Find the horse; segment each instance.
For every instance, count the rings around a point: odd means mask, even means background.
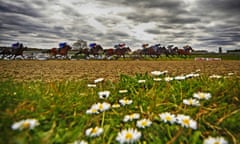
[[[123,47],[125,48],[121,48],[115,49],[114,54],[115,52],[115,56],[116,54],[118,58],[121,57],[125,58],[125,54],[127,54],[132,51],[131,50],[129,47]]]
[[[84,54],[87,58],[90,54],[90,52],[89,48],[80,48],[79,51],[74,55],[76,56],[80,54]]]
[[[4,57],[12,56],[10,55],[12,54],[10,49],[12,48],[5,47],[1,50],[0,55],[2,56],[1,59],[4,59]]]
[[[12,48],[11,53],[9,57],[10,60],[13,56],[13,59],[16,59],[17,56],[21,56],[24,60],[25,58],[23,55],[23,51],[27,50],[27,47],[21,47],[17,48]]]
[[[191,54],[191,50],[192,52],[193,50],[191,46],[184,46],[183,49],[178,49],[177,51],[178,55],[183,56],[187,56]]]
[[[72,48],[71,46],[67,45],[63,46],[65,47],[59,49],[55,48],[52,48],[50,51],[51,56],[54,56],[56,59],[57,55],[61,55],[59,56],[64,57],[68,59],[69,59],[67,55],[69,50],[73,49]]]
[[[145,55],[146,56],[147,55],[151,57],[155,57],[159,58],[159,56],[162,56],[160,55],[165,54],[168,58],[168,54],[166,48],[164,47],[156,46],[158,47],[154,46],[150,46],[150,47],[142,49],[142,52],[141,50],[140,55]]]
[[[114,55],[115,53],[115,49],[111,48],[107,49],[105,49],[103,50],[106,57],[110,57]]]
[[[168,46],[166,50],[166,55],[168,56],[170,56],[168,55],[173,56],[178,54],[177,50],[178,52],[178,47],[174,47],[173,49],[173,45],[169,46]]]
[[[97,45],[93,47],[89,50],[89,55],[94,55],[92,56],[96,57],[103,53],[104,51],[101,45]]]

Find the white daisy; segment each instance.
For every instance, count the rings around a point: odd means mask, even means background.
[[[127,93],[129,91],[127,90],[119,90],[119,93]]]
[[[178,115],[177,116],[177,123],[181,125],[183,127],[195,129],[197,129],[197,122],[190,118],[191,117],[186,115],[180,114]]]
[[[145,80],[138,80],[138,83],[145,83],[147,81]]]
[[[91,88],[95,88],[96,86],[96,84],[88,84],[87,87]]]
[[[162,78],[153,78],[154,81],[162,81]]]
[[[120,98],[119,103],[124,106],[127,105],[131,104],[133,101],[128,99],[127,99],[123,98],[125,99],[121,99]]]
[[[185,80],[187,78],[184,76],[177,76],[173,78],[176,80]]]
[[[126,122],[131,121],[135,119],[139,119],[140,118],[140,114],[136,113],[134,113],[130,115],[125,115],[123,121]]]
[[[94,128],[90,128],[85,131],[86,136],[95,137],[96,137],[103,133],[103,128],[96,127]]]
[[[92,107],[86,111],[86,114],[99,114],[98,108],[96,107]]]
[[[176,118],[174,114],[170,114],[169,112],[165,112],[160,114],[159,115],[162,121],[166,122],[164,123],[170,122],[172,124],[176,122]]]
[[[95,80],[94,79],[94,83],[99,83],[103,81],[105,79],[103,78],[99,78]]]
[[[114,104],[113,103],[112,108],[119,108],[120,106],[120,104]]]
[[[151,74],[155,76],[159,76],[165,74],[165,71],[161,72],[162,71],[152,71]]]
[[[228,144],[228,142],[222,137],[210,137],[212,136],[208,137],[207,139],[204,139],[203,144]]]
[[[123,130],[120,132],[118,134],[116,138],[116,139],[120,144],[129,143],[133,143],[139,141],[139,140],[141,137],[141,132],[137,131],[137,129],[129,128],[131,129]]]
[[[148,127],[153,123],[148,119],[140,119],[142,120],[138,120],[136,125],[137,125],[138,128],[144,128]]]
[[[214,74],[208,77],[211,78],[216,78],[217,79],[222,78],[222,76]]]
[[[10,127],[14,130],[18,130],[29,129],[34,129],[37,125],[38,127],[39,123],[38,120],[34,119],[25,119],[27,120],[22,120],[18,122],[16,122]]]
[[[83,140],[80,141],[78,140],[73,142],[75,143],[73,144],[87,144],[89,143]]]
[[[211,98],[211,94],[210,93],[198,92],[199,93],[194,93],[193,96],[194,98],[201,99],[206,99],[207,100]]]
[[[183,99],[183,103],[187,105],[196,106],[200,106],[200,104],[198,100],[190,98],[191,99]]]
[[[98,94],[100,99],[105,99],[109,97],[110,93],[110,91],[102,91],[98,92]]]
[[[167,82],[172,81],[174,79],[171,77],[166,77],[163,79]]]
[[[87,114],[99,114],[97,113],[102,112],[110,109],[111,107],[112,106],[108,103],[104,102],[102,103],[97,103],[92,105],[91,108],[86,111]]]
[[[191,78],[200,76],[200,74],[196,73],[197,74],[193,73],[191,73],[184,76],[187,78]]]
[[[102,112],[110,109],[111,105],[111,104],[104,102],[102,103],[97,103],[96,105],[98,109],[98,110]]]

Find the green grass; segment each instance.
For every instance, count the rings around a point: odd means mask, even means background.
[[[153,122],[150,127],[143,129],[138,129],[142,134],[139,144],[152,143],[160,144],[171,143],[182,143],[201,144],[206,137],[211,136],[222,136],[230,143],[240,143],[239,139],[240,135],[239,128],[240,130],[240,109],[239,102],[240,91],[239,78],[234,76],[229,78],[211,79],[204,75],[194,78],[178,81],[174,80],[169,82],[162,81],[158,82],[154,81],[152,76],[147,74],[137,74],[132,77],[126,75],[122,75],[119,81],[114,83],[106,80],[104,82],[98,83],[96,88],[90,88],[86,85],[91,82],[86,80],[74,81],[58,81],[46,82],[40,81],[18,82],[11,80],[0,80],[0,99],[1,103],[0,120],[0,143],[58,143],[71,143],[77,140],[85,140],[91,143],[118,143],[115,139],[119,131],[126,128],[136,128],[136,121],[123,123],[123,117],[128,114],[135,113],[139,113],[142,118],[148,118]],[[164,112],[169,112],[175,114],[183,114],[191,116],[191,118],[197,121],[197,131],[190,128],[183,128],[178,124],[170,124],[162,122],[158,115]],[[133,104],[116,108],[112,108],[102,113],[90,115],[85,113],[92,104],[105,101],[111,104],[116,103],[124,97],[133,100]],[[201,106],[197,107],[189,106],[183,104],[183,99],[191,98],[193,94],[200,91],[212,93],[212,97],[208,100],[200,100]],[[34,118],[38,120],[40,125],[31,130],[12,130],[11,125],[16,122],[27,118]],[[98,137],[92,138],[85,136],[85,130],[97,126],[102,127],[105,131]],[[99,99],[98,92],[108,90],[111,92],[109,98],[105,100]],[[129,93],[123,94],[119,94],[118,90],[127,89]],[[137,83],[143,79],[147,81],[144,83]]]

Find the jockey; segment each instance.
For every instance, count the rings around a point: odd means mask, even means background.
[[[116,49],[120,48],[119,44],[115,44],[117,45],[114,45],[115,50]]]
[[[144,49],[148,47],[146,46],[150,45],[146,43],[141,46],[144,48]]]
[[[120,50],[122,48],[125,48],[126,44],[124,43],[120,43],[119,46]]]
[[[161,44],[154,44],[156,45],[152,46],[155,52],[157,51]]]
[[[20,48],[20,43],[18,42],[13,44],[12,43],[12,48],[15,49]]]
[[[65,42],[61,43],[59,43],[59,49],[63,48],[68,44]]]
[[[95,43],[90,43],[89,45],[90,49],[94,48],[98,45]]]
[[[23,48],[23,44],[18,42],[13,44],[12,45],[12,51],[14,51],[18,49]]]

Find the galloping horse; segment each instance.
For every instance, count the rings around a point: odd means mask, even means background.
[[[151,46],[147,48],[142,49],[142,52],[141,50],[140,55],[147,55],[152,57],[156,56],[158,58],[160,56],[162,55],[160,54],[165,54],[167,57],[168,55],[167,51],[165,47],[160,47],[160,45],[156,46]]]
[[[115,53],[115,49],[111,48],[107,49],[104,49],[104,53],[106,57],[110,57],[114,55]]]
[[[27,50],[27,47],[19,47],[21,48],[16,48],[12,49],[11,54],[12,55],[8,58],[12,58],[13,56],[13,59],[16,59],[17,56],[21,56],[24,60],[23,51]]]
[[[2,55],[1,59],[3,59],[5,57],[11,56],[12,53],[11,52],[10,48],[6,47],[2,49],[0,53],[1,57]]]
[[[89,54],[94,56],[94,57],[98,56],[104,52],[104,51],[101,45],[97,45],[95,46],[89,50]]]
[[[87,48],[80,48],[79,51],[74,55],[76,56],[80,54],[84,54],[87,58],[90,54],[90,50]]]
[[[121,48],[115,49],[115,53],[114,51],[115,55],[117,55],[118,58],[121,57],[125,58],[125,54],[127,54],[132,51],[131,50],[129,47],[123,47],[125,48]]]
[[[177,51],[178,55],[182,56],[186,56],[191,54],[191,51],[193,51],[192,47],[187,45],[188,46],[184,46],[183,49],[178,49]]]
[[[65,47],[58,49],[56,48],[52,48],[50,51],[51,56],[54,56],[56,59],[57,55],[61,55],[59,56],[64,57],[68,59],[69,59],[67,55],[68,54],[68,50],[72,49],[72,47],[68,45],[63,46]]]
[[[123,47],[125,48],[120,48],[112,49],[114,48],[104,49],[104,53],[106,56],[107,57],[113,56],[116,55],[116,58],[120,58],[121,57],[125,58],[125,55],[129,53],[130,51],[131,53],[131,49],[128,47]]]

